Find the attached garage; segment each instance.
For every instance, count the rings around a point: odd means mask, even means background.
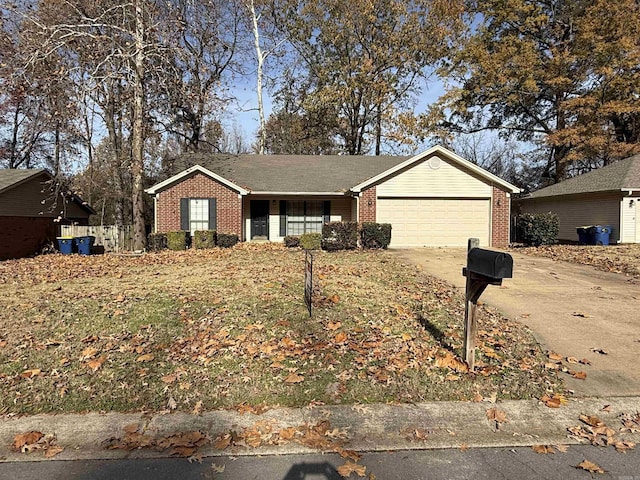
[[[510,195],[519,189],[471,163],[446,150],[435,148],[357,187],[356,191],[361,191],[361,206],[375,205],[374,221],[392,224],[391,247],[451,246],[458,247],[466,246],[469,238],[478,238],[482,246],[505,246],[509,243],[508,226]]]
[[[378,198],[378,221],[382,223],[391,223],[393,227],[392,241],[391,246],[411,247],[432,246],[466,246],[468,238],[479,238],[481,245],[490,245],[490,238],[491,206],[490,199],[444,199],[440,198],[416,199]]]

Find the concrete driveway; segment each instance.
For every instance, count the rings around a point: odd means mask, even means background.
[[[567,386],[580,396],[617,396],[640,395],[640,285],[638,281],[620,274],[601,272],[591,267],[510,252],[514,260],[514,278],[504,280],[502,287],[489,286],[481,298],[482,302],[494,306],[508,318],[519,321],[531,328],[539,342],[546,348],[566,357],[591,360],[591,365],[568,365],[576,370],[584,370],[587,374],[586,380],[577,380],[565,374]],[[461,271],[466,262],[466,249],[440,248],[422,248],[418,249],[393,249],[388,251],[406,263],[417,265],[426,273],[442,279],[463,290],[466,283]],[[596,353],[594,349],[608,353]]]

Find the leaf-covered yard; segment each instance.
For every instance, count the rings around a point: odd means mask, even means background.
[[[626,244],[624,245],[596,246],[578,245],[556,245],[522,248],[516,248],[517,252],[535,256],[547,257],[552,259],[592,266],[602,271],[620,273],[640,278],[640,244]]]
[[[88,257],[53,255],[0,263],[0,294],[4,300],[0,318],[0,413],[167,410],[176,409],[194,412],[221,407],[256,410],[274,405],[301,406],[316,403],[414,402],[431,400],[538,397],[561,388],[553,370],[545,369],[546,358],[528,330],[485,308],[480,315],[477,372],[469,375],[462,360],[463,297],[446,284],[399,263],[384,252],[317,253],[315,265],[316,299],[313,319],[309,319],[303,300],[303,252],[276,245],[243,244],[232,249],[158,253],[135,257],[109,255]]]

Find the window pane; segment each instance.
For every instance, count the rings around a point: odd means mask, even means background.
[[[304,233],[321,233],[323,222],[323,201],[289,201],[287,204],[287,235],[301,235]]]
[[[209,199],[190,199],[189,208],[190,229],[192,236],[196,230],[206,230],[210,227],[208,226],[209,212]]]

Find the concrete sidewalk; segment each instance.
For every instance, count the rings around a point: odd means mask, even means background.
[[[587,373],[587,380],[576,380],[566,375],[566,384],[580,396],[611,396],[640,395],[640,370],[637,366],[640,355],[640,285],[633,278],[620,274],[602,272],[591,267],[510,252],[514,260],[514,274],[512,279],[505,279],[502,287],[489,286],[480,300],[494,307],[509,318],[526,324],[544,347],[563,355],[591,361],[591,365],[579,367]],[[462,269],[466,264],[466,249],[442,248],[422,248],[389,251],[406,263],[416,265],[424,272],[444,280],[461,290],[465,289],[465,279],[462,275]],[[598,354],[595,350],[607,352]]]
[[[9,449],[15,435],[33,430],[57,436],[57,444],[66,447],[54,460],[144,458],[165,457],[168,453],[144,449],[130,451],[105,449],[104,442],[110,438],[124,436],[124,427],[131,424],[141,424],[145,434],[156,438],[196,430],[204,431],[213,441],[219,434],[253,427],[257,423],[272,425],[273,431],[328,420],[331,428],[346,434],[344,448],[364,452],[396,450],[429,449],[574,444],[579,443],[570,437],[567,428],[580,424],[579,415],[596,415],[618,433],[621,424],[619,414],[636,414],[640,405],[640,398],[636,397],[571,400],[569,404],[558,409],[551,409],[537,401],[507,401],[495,403],[483,402],[439,402],[410,405],[322,406],[305,409],[290,409],[280,408],[267,411],[260,415],[248,414],[242,415],[234,411],[212,411],[197,416],[179,413],[163,415],[126,414],[44,415],[0,420],[0,460],[6,462],[44,460],[42,452],[27,454],[15,452]],[[284,445],[264,445],[257,448],[245,447],[232,447],[217,451],[212,444],[200,448],[198,452],[204,456],[229,456],[309,453],[314,451],[292,441]],[[508,420],[497,429],[495,423],[487,420],[487,410],[494,407],[504,411]],[[630,434],[616,433],[616,439],[640,442],[640,433]],[[417,429],[421,435],[413,435]]]

